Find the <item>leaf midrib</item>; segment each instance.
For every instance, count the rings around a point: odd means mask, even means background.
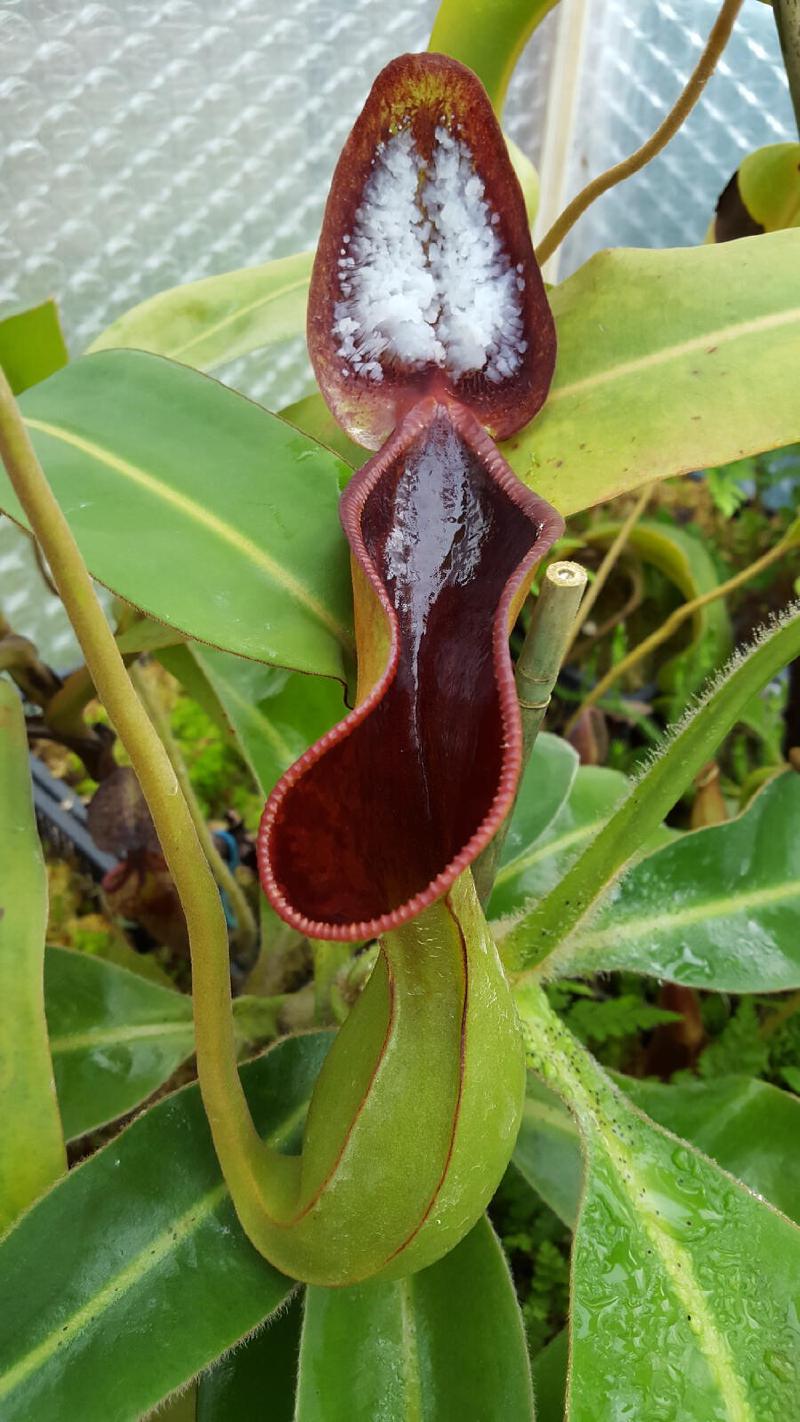
[[[398,1281],[396,1285],[399,1299],[404,1377],[403,1402],[404,1422],[422,1422],[422,1398],[420,1366],[413,1292],[415,1283],[411,1275]]]
[[[563,385],[558,385],[558,372],[540,419],[546,420],[548,410],[553,404],[615,381],[699,352],[711,346],[719,347],[756,334],[800,322],[800,307],[770,313],[717,329],[707,331],[688,339],[613,365]]]
[[[666,1236],[659,1221],[656,1206],[648,1203],[650,1192],[647,1176],[640,1171],[640,1155],[623,1140],[620,1121],[607,1112],[602,1103],[609,1086],[601,1069],[582,1048],[577,1062],[573,1062],[559,1040],[551,1045],[553,1065],[561,1089],[568,1087],[573,1105],[589,1147],[586,1160],[587,1181],[592,1169],[592,1151],[603,1153],[640,1227],[650,1241],[676,1297],[681,1301],[701,1353],[722,1397],[730,1422],[756,1422],[743,1388],[743,1381],[726,1336],[720,1331],[709,1309],[705,1294],[696,1276],[692,1256],[684,1246]],[[627,1117],[636,1114],[617,1088],[613,1092],[619,1108]],[[649,1122],[658,1135],[670,1135]]]
[[[601,816],[587,824],[580,826],[557,837],[538,847],[525,851],[510,861],[498,871],[495,881],[496,886],[516,877],[522,872],[537,863],[554,857],[564,850],[590,836],[605,823],[608,816]]]
[[[610,1130],[605,1130],[595,1113],[591,1111],[596,1138],[595,1146],[603,1150],[642,1230],[653,1246],[675,1295],[681,1302],[710,1373],[720,1391],[730,1422],[756,1422],[743,1388],[743,1382],[727,1339],[716,1324],[707,1304],[706,1296],[697,1278],[690,1253],[676,1241],[667,1237],[659,1223],[656,1210],[647,1203],[649,1193],[646,1178],[638,1172],[638,1159]]]
[[[0,1399],[9,1395],[61,1347],[69,1343],[85,1325],[93,1322],[165,1259],[168,1255],[193,1234],[227,1196],[227,1187],[223,1182],[191,1204],[180,1216],[146,1244],[144,1248],[122,1269],[86,1300],[71,1316],[66,1323],[62,1319],[56,1327],[0,1377]],[[307,1102],[303,1102],[287,1119],[266,1138],[269,1144],[279,1147],[307,1112]]]
[[[260,308],[280,299],[301,288],[309,285],[310,277],[307,273],[305,276],[287,284],[229,313],[211,326],[206,327],[186,342],[166,353],[168,359],[177,359],[195,346],[199,345],[216,335],[230,325],[234,324]]]
[[[350,649],[353,641],[351,634],[298,578],[246,535],[184,493],[173,489],[148,471],[114,454],[102,446],[59,425],[27,416],[25,422],[28,428],[40,432],[77,450],[142,488],[159,500],[174,507],[191,520],[205,528],[223,542],[234,548],[301,604],[309,614],[330,632],[343,647]]]
[[[171,1022],[142,1023],[106,1028],[90,1028],[81,1032],[65,1033],[49,1038],[52,1055],[63,1055],[82,1050],[90,1050],[97,1047],[122,1045],[133,1041],[156,1038],[187,1037],[191,1042],[194,1030],[193,1023],[190,1016],[187,1020],[177,1019]]]
[[[800,882],[795,878],[781,883],[750,890],[737,895],[728,895],[675,909],[668,909],[660,913],[622,918],[617,918],[609,928],[587,933],[575,941],[575,952],[616,945],[620,940],[631,940],[647,934],[665,930],[669,932],[713,919],[734,917],[754,909],[780,904],[790,900],[800,899]],[[615,904],[608,910],[616,916],[619,912],[619,905]]]

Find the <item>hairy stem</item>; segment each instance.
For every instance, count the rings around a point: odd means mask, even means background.
[[[257,1193],[255,1173],[263,1148],[254,1127],[238,1075],[231,1005],[227,930],[219,894],[168,755],[134,689],[110,629],[95,594],[91,579],[70,529],[44,475],[5,376],[0,371],[0,450],[11,482],[50,567],[54,581],[80,643],[92,680],[136,772],[185,914],[192,955],[193,993],[198,1072],[203,1099],[221,1165],[237,1202]]]
[[[679,607],[651,634],[635,647],[609,670],[595,685],[569,720],[565,729],[568,734],[585,710],[597,703],[614,684],[643,659],[669,639],[693,615],[709,604],[725,596],[750,580],[779,559],[797,542],[794,535],[784,539],[746,568],[723,583]]]
[[[529,908],[499,941],[501,955],[509,970],[534,970],[537,976],[564,972],[569,956],[567,940],[592,911],[597,902],[637,852],[644,845],[737,720],[750,699],[800,653],[800,603],[794,603],[770,627],[764,629],[750,648],[734,657],[719,679],[712,683],[700,704],[689,712],[589,846],[544,899]]]
[[[242,956],[249,960],[254,954],[258,936],[257,925],[243,888],[220,855],[193,787],[185,761],[171,729],[168,714],[138,665],[134,664],[130,670],[131,679],[166,750],[194,824],[197,835],[217,884],[227,895],[236,918],[235,942]]]
[[[537,246],[536,254],[540,267],[547,261],[582,215],[597,198],[641,169],[664,148],[680,128],[699,99],[728,40],[743,0],[724,0],[704,49],[686,85],[673,107],[649,139],[632,154],[589,182],[565,208]]]
[[[763,1039],[768,1039],[783,1025],[800,1011],[800,992],[796,991],[787,996],[781,1003],[762,1023],[759,1030],[759,1036]]]
[[[544,719],[565,653],[570,641],[570,634],[587,579],[585,571],[573,562],[559,561],[550,564],[545,573],[541,591],[535,603],[528,631],[516,665],[515,678],[521,713],[523,740],[521,778]],[[473,873],[479,897],[483,906],[488,901],[511,818],[510,812],[476,862]]]

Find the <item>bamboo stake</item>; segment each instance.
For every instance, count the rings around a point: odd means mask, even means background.
[[[530,624],[516,665],[515,678],[521,713],[523,742],[520,781],[524,772],[551,698],[587,579],[586,571],[574,562],[558,561],[549,565],[545,573],[541,591],[535,602]],[[488,901],[513,811],[508,814],[493,838],[476,861],[473,871],[477,891],[483,905]]]

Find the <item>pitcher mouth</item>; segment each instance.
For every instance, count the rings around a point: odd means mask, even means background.
[[[510,623],[538,563],[564,528],[557,511],[521,484],[473,415],[444,396],[429,396],[413,407],[384,448],[355,475],[341,501],[342,522],[372,610],[360,625],[380,629],[388,649],[384,669],[355,710],[316,744],[280,780],[268,800],[257,839],[263,889],[279,915],[306,936],[356,941],[396,928],[443,895],[489,841],[512,804],[521,765],[521,727],[508,644]],[[371,649],[359,646],[360,659]]]

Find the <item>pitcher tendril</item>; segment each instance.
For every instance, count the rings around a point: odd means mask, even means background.
[[[82,561],[10,402],[11,473],[84,648],[87,665],[139,777],[187,917],[192,960],[198,1076],[215,1147],[241,1224],[255,1247],[282,1272],[313,1284],[339,1285],[414,1272],[447,1253],[480,1218],[506,1168],[518,1129],[524,1093],[524,1055],[513,998],[467,870],[512,808],[524,745],[508,645],[508,633],[540,560],[564,526],[557,512],[518,481],[492,441],[526,425],[545,399],[555,360],[554,326],[530,242],[522,195],[488,99],[472,72],[437,54],[398,59],[380,74],[341,157],[327,207],[310,292],[309,347],[322,390],[346,432],[381,449],[349,483],[340,511],[352,552],[359,671],[357,707],[283,776],[268,802],[258,840],[264,888],[285,920],[312,938],[381,938],[375,968],[325,1059],[311,1097],[300,1154],[289,1155],[258,1137],[238,1076],[231,1011],[227,938],[217,891],[166,754],[131,685]]]

